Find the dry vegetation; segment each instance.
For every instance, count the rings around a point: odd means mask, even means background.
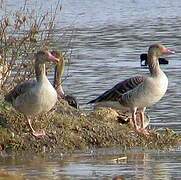
[[[34,72],[33,66],[33,55],[37,50],[50,47],[51,41],[53,38],[53,29],[55,25],[55,21],[58,13],[61,9],[60,1],[57,1],[56,7],[49,12],[43,12],[42,9],[37,7],[37,10],[33,9],[27,5],[28,0],[25,0],[24,5],[20,9],[13,12],[4,7],[7,5],[2,3],[2,11],[4,9],[4,14],[0,20],[0,44],[1,52],[2,59],[0,63],[4,68],[0,69],[2,73],[1,81],[1,89],[6,91],[11,88],[16,84],[23,81],[31,78]]]

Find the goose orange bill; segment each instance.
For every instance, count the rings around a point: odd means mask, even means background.
[[[57,63],[59,62],[59,59],[57,58],[49,52],[48,51],[48,56],[50,61]]]
[[[163,51],[164,54],[174,54],[175,52],[175,51],[168,48],[164,48]]]

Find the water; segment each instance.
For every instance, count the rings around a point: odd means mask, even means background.
[[[181,75],[180,73],[181,63],[180,59],[181,55],[181,43],[180,39],[181,35],[181,15],[180,11],[181,5],[181,0],[114,0],[110,1],[104,0],[100,1],[96,0],[64,0],[62,3],[63,8],[57,20],[56,32],[57,36],[54,40],[54,44],[56,48],[64,48],[64,42],[72,37],[72,46],[73,50],[72,54],[71,65],[68,70],[70,77],[64,81],[64,87],[65,91],[76,96],[82,108],[87,109],[91,108],[86,103],[114,85],[120,81],[131,76],[148,73],[148,69],[140,67],[139,56],[142,53],[147,51],[149,45],[156,42],[160,42],[176,51],[176,54],[168,57],[169,61],[169,65],[162,66],[162,68],[169,78],[169,83],[168,90],[164,98],[154,106],[148,109],[151,120],[151,126],[159,128],[166,127],[172,128],[180,133],[181,127],[181,123],[180,119],[181,115],[180,107],[181,97],[180,84]],[[19,178],[25,177],[29,179],[110,179],[116,175],[122,175],[127,179],[166,179],[181,179],[181,150],[175,150],[168,152],[145,152],[135,151],[122,153],[113,149],[107,149],[102,152],[102,150],[86,153],[76,153],[71,156],[63,156],[57,155],[46,158],[22,156],[8,157],[3,158],[0,165],[1,169],[10,173],[14,173]],[[37,6],[34,4],[42,4],[42,9],[51,7],[48,1],[28,1],[28,6]],[[128,159],[118,163],[112,160],[118,157],[125,157]],[[58,37],[62,32],[66,32],[66,37],[60,40]],[[14,1],[7,1],[8,6],[15,7]],[[54,7],[56,1],[52,0]]]
[[[0,175],[6,172],[8,172],[9,177],[7,178],[8,180],[12,179],[13,175],[20,179],[21,178],[25,178],[29,180],[33,180],[38,179],[38,180],[65,179],[101,179],[110,180],[114,177],[118,175],[122,176],[127,180],[148,180],[150,179],[159,180],[180,179],[181,175],[180,169],[181,165],[181,155],[180,151],[166,152],[141,152],[137,150],[132,151],[128,152],[122,152],[118,149],[100,149],[82,153],[78,152],[71,155],[60,156],[59,154],[52,156],[45,155],[45,156],[24,155],[24,156],[15,160],[15,159],[11,157],[7,157],[1,158],[1,164]]]
[[[69,72],[71,76],[64,84],[65,92],[70,92],[78,98],[82,108],[89,108],[86,104],[88,101],[94,98],[124,79],[135,75],[148,73],[148,69],[140,69],[139,55],[144,52],[147,52],[148,46],[153,43],[160,42],[176,51],[175,55],[167,57],[169,60],[169,66],[162,66],[162,68],[169,78],[169,83],[168,90],[164,98],[158,103],[149,109],[149,113],[151,117],[151,124],[155,127],[167,127],[172,128],[179,132],[181,128],[181,122],[180,120],[181,112],[179,111],[181,98],[180,93],[180,76],[181,78],[180,69],[181,65],[180,56],[180,27],[181,23],[180,18],[180,10],[181,2],[175,0],[171,2],[169,1],[147,1],[139,0],[131,1],[117,0],[106,2],[108,1],[98,1],[94,0],[89,3],[89,1],[80,1],[75,3],[74,1],[66,1],[62,10],[62,20],[65,28],[69,29],[68,24],[72,23],[74,27],[72,63]],[[56,46],[61,46],[59,40]]]

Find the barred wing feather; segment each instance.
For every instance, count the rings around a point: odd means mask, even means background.
[[[28,81],[23,83],[19,85],[18,85],[13,89],[6,95],[5,96],[5,100],[10,103],[14,103],[12,102],[19,96],[25,93],[27,93],[27,90],[28,92],[31,88],[35,86],[36,82],[37,81]]]
[[[120,98],[123,93],[128,92],[128,91],[133,89],[143,82],[145,79],[145,77],[143,76],[134,76],[136,77],[132,77],[121,82],[117,84],[112,88],[108,90],[98,97],[96,99],[92,100],[89,102],[87,103],[96,103],[104,101],[116,101]]]

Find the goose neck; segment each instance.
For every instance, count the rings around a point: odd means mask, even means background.
[[[157,76],[160,72],[161,71],[159,63],[158,58],[157,56],[148,54],[148,63],[149,69],[151,76]]]
[[[55,68],[54,77],[54,86],[59,96],[62,97],[64,96],[64,92],[62,86],[62,77],[64,69],[64,62],[57,64]]]
[[[43,80],[46,76],[45,67],[45,63],[40,63],[36,61],[35,62],[35,70],[36,78],[38,82]]]

